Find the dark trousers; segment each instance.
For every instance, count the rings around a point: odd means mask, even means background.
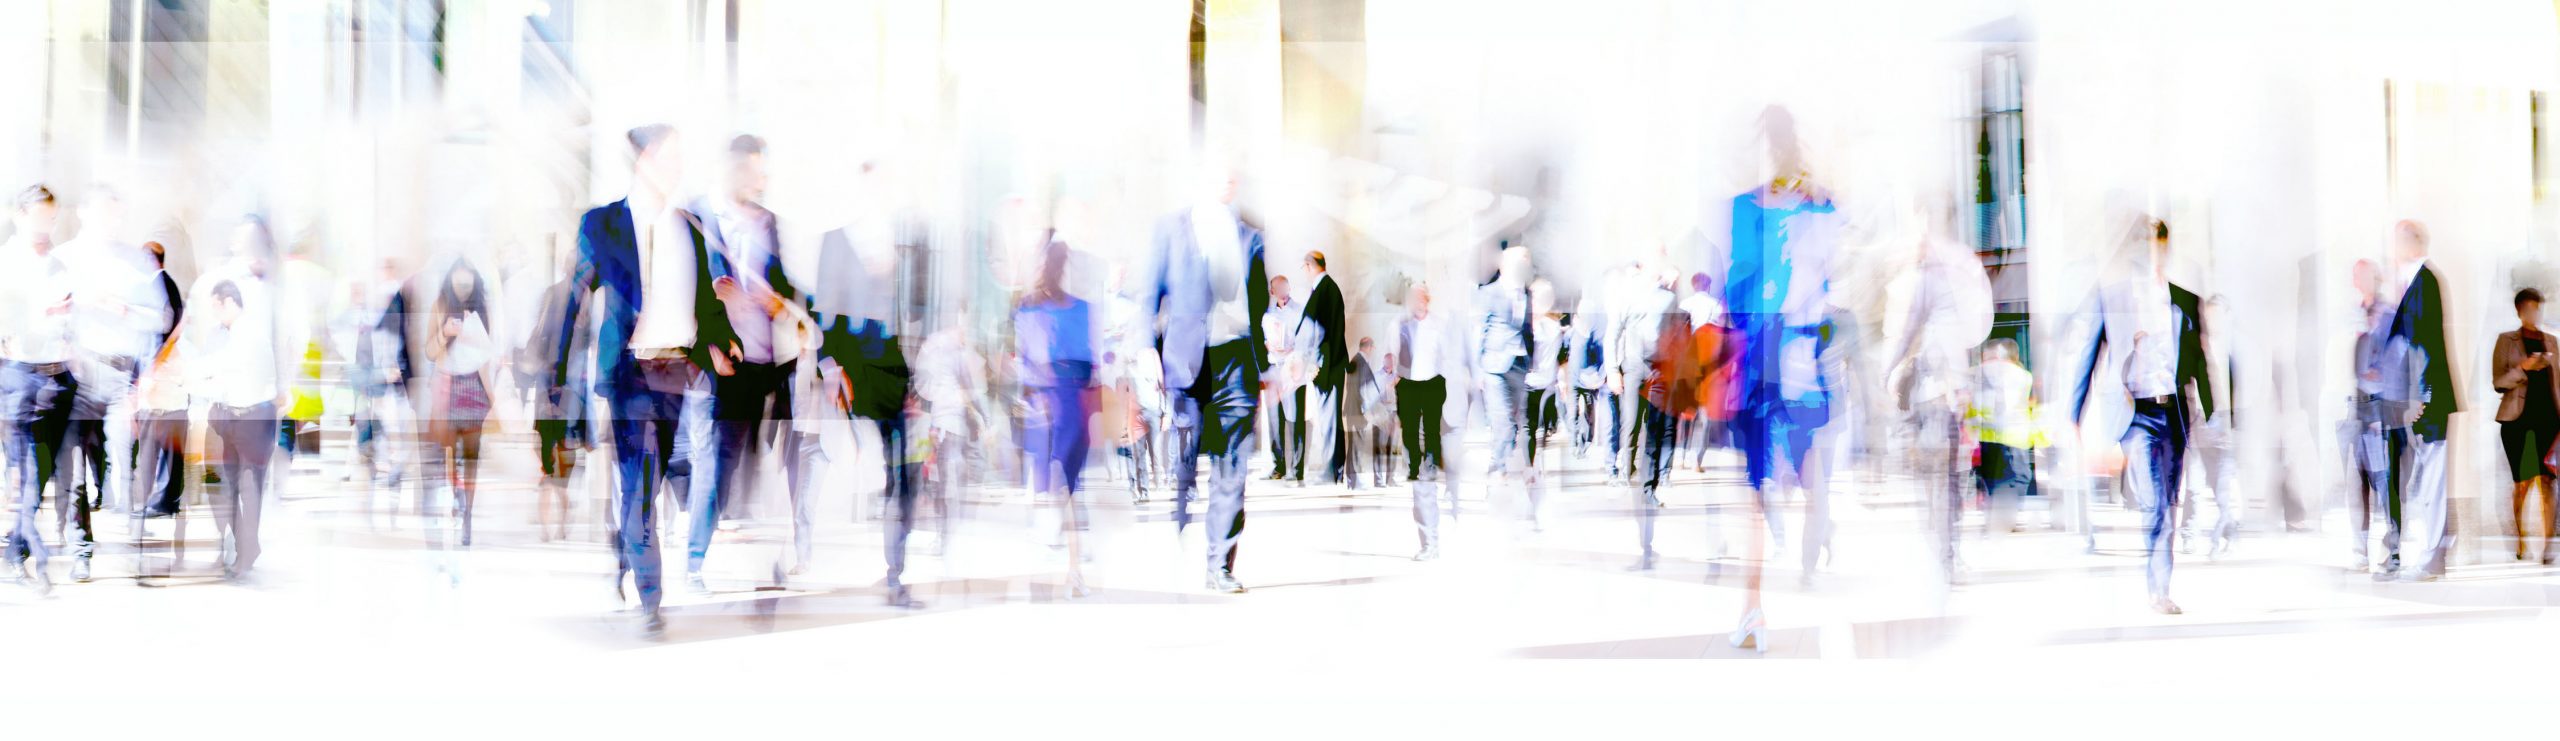
[[[697,371],[684,359],[637,360],[626,366],[610,384],[612,440],[616,459],[618,492],[617,557],[619,570],[632,574],[643,610],[657,610],[662,598],[661,554],[655,527],[657,485],[667,476],[676,448],[676,429],[683,415],[685,381]]]
[[[1345,465],[1347,444],[1341,407],[1343,391],[1338,382],[1329,388],[1320,381],[1301,390],[1298,426],[1302,448],[1314,450],[1320,482],[1347,481]],[[1304,449],[1299,455],[1302,474],[1308,456]]]
[[[790,384],[796,366],[790,363],[777,364],[740,362],[729,376],[712,377],[710,467],[693,478],[688,494],[691,523],[687,566],[689,574],[700,572],[718,521],[741,491],[754,491],[760,466],[747,459],[767,448],[762,439],[766,419],[788,420],[792,402]]]
[[[884,543],[884,554],[887,567],[885,584],[893,589],[901,586],[906,563],[906,544],[915,528],[921,467],[911,453],[909,421],[904,404],[898,404],[896,412],[868,418],[876,425],[884,467],[884,493],[894,509],[887,521]],[[910,390],[909,384],[899,383],[894,385],[878,384],[862,389],[860,393],[888,392],[905,398]]]
[[[2132,422],[2123,439],[2144,453],[2144,460],[2128,462],[2149,486],[2153,496],[2147,522],[2147,584],[2152,597],[2166,597],[2174,561],[2173,543],[2175,532],[2172,519],[2181,485],[2189,426],[2184,406],[2171,396],[2166,402],[2158,400],[2136,400]]]
[[[279,447],[276,433],[279,422],[274,402],[263,402],[245,407],[214,404],[209,425],[222,445],[220,470],[224,485],[222,498],[214,503],[217,526],[224,534],[232,557],[226,571],[233,576],[250,573],[260,553],[260,518],[270,481],[271,463]]]
[[[1677,429],[1673,416],[1650,403],[1639,402],[1635,412],[1634,427],[1630,432],[1630,446],[1636,454],[1635,476],[1641,481],[1636,507],[1641,551],[1649,561],[1656,553],[1653,546],[1657,515],[1661,506],[1657,492],[1676,451],[1675,438]]]
[[[1408,478],[1411,482],[1414,516],[1421,545],[1425,550],[1437,547],[1440,509],[1440,491],[1444,488],[1445,464],[1442,454],[1444,405],[1447,397],[1447,380],[1444,376],[1424,380],[1401,379],[1396,382],[1397,409],[1408,462]]]
[[[137,451],[132,488],[138,500],[134,505],[146,514],[174,514],[179,510],[184,489],[185,442],[189,424],[188,412],[183,409],[169,410],[145,410],[137,413]]]
[[[9,564],[32,559],[34,569],[42,569],[50,556],[36,521],[46,483],[55,482],[64,511],[71,513],[70,538],[79,544],[91,541],[89,504],[66,483],[55,481],[64,463],[73,402],[78,386],[72,375],[59,365],[43,367],[11,362],[0,368],[0,408],[8,415],[5,445],[8,467],[16,475],[18,512],[6,546]]]

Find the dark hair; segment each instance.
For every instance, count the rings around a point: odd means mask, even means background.
[[[2515,294],[2513,304],[2520,309],[2525,303],[2544,303],[2544,297],[2538,290],[2529,287],[2521,290]]]
[[[630,129],[627,138],[635,157],[645,154],[674,134],[676,129],[666,124],[650,124]]]
[[[1309,252],[1307,258],[1317,269],[1322,270],[1327,269],[1326,257],[1322,251],[1318,250]]]
[[[2154,239],[2162,241],[2169,239],[2170,235],[2170,229],[2166,221],[2162,219],[2155,218],[2150,221]]]
[[[29,187],[19,193],[14,202],[15,208],[21,212],[40,204],[50,204],[55,203],[55,196],[49,188],[41,184],[37,184]]]
[[[740,134],[731,140],[729,151],[734,159],[743,159],[750,156],[763,154],[765,150],[765,141],[760,137],[750,134]]]
[[[227,301],[236,306],[245,306],[239,287],[232,281],[226,280],[217,284],[212,290],[210,295],[216,302]]]
[[[484,276],[467,262],[457,261],[447,274],[438,292],[435,309],[438,315],[458,317],[467,312],[477,312],[485,319],[487,315],[487,296],[489,289]],[[470,297],[461,297],[455,287],[455,278],[467,272],[473,279],[473,287]]]

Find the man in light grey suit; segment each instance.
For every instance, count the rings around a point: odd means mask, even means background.
[[[1233,578],[1237,542],[1243,528],[1246,470],[1264,361],[1265,337],[1257,318],[1268,309],[1262,233],[1241,221],[1233,205],[1238,184],[1231,168],[1216,165],[1207,172],[1200,202],[1159,222],[1151,241],[1151,258],[1137,297],[1142,326],[1154,327],[1167,391],[1173,402],[1177,425],[1196,429],[1195,448],[1176,455],[1176,517],[1178,529],[1189,525],[1188,507],[1197,481],[1196,456],[1205,453],[1213,459],[1207,500],[1208,589],[1239,594],[1246,589]]]

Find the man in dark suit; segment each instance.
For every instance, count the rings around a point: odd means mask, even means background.
[[[1143,325],[1155,327],[1166,387],[1174,397],[1175,416],[1192,420],[1197,449],[1181,451],[1175,458],[1177,482],[1175,509],[1178,529],[1188,524],[1188,505],[1197,480],[1196,454],[1212,457],[1210,489],[1207,496],[1208,589],[1239,594],[1245,588],[1232,577],[1238,539],[1243,528],[1246,473],[1258,393],[1265,370],[1265,336],[1257,319],[1268,309],[1262,233],[1241,220],[1233,206],[1237,182],[1230,168],[1212,167],[1205,181],[1203,202],[1160,221],[1152,238],[1151,258],[1137,297]]]
[[[910,453],[909,412],[915,386],[899,330],[907,323],[902,316],[899,285],[906,266],[891,216],[884,211],[821,237],[816,279],[808,283],[808,311],[818,333],[819,374],[839,408],[852,418],[872,422],[882,447],[884,504],[895,508],[885,519],[884,552],[888,604],[910,610],[924,607],[903,581],[907,544],[916,522],[921,465]]]
[[[2147,581],[2152,608],[2163,614],[2180,614],[2180,608],[2167,596],[2173,560],[2174,514],[2190,429],[2195,419],[2212,417],[2216,409],[2212,383],[2208,380],[2198,295],[2167,280],[2170,230],[2163,220],[2148,221],[2147,274],[2107,287],[2098,295],[2097,328],[2075,390],[2074,423],[2085,422],[2094,381],[2104,380],[2111,389],[2117,380],[2100,374],[2118,374],[2132,407],[2128,426],[2116,438],[2142,451],[2144,459],[2127,463],[2152,494],[2147,533],[2149,559]]]
[[[1320,251],[1311,251],[1305,259],[1305,267],[1316,281],[1303,310],[1296,338],[1300,347],[1297,356],[1315,364],[1307,400],[1300,410],[1307,423],[1303,449],[1314,451],[1318,458],[1320,482],[1345,481],[1346,441],[1343,428],[1344,386],[1351,367],[1346,338],[1346,304],[1341,289],[1328,273],[1325,255]]]
[[[2367,368],[2378,380],[2378,394],[2389,465],[2388,522],[2384,543],[2388,555],[2375,579],[2388,581],[2399,574],[2402,536],[2414,534],[2421,552],[2415,579],[2434,580],[2443,577],[2450,542],[2449,503],[2444,471],[2449,416],[2459,410],[2448,350],[2442,287],[2428,260],[2429,234],[2423,223],[2406,219],[2395,226],[2394,243],[2402,292]]]
[[[733,374],[738,346],[724,306],[713,292],[713,256],[701,225],[673,200],[683,181],[682,157],[676,130],[663,124],[633,128],[627,135],[635,160],[632,190],[628,198],[587,211],[579,230],[579,261],[560,317],[572,321],[592,294],[600,298],[594,379],[608,401],[619,483],[618,558],[622,570],[631,573],[640,597],[644,637],[662,635],[660,550],[656,537],[654,498],[659,479],[668,474],[686,389],[705,372],[723,377]],[[551,337],[564,345],[552,356],[564,359],[554,371],[554,393],[568,381],[570,356],[565,345],[576,329],[563,325]]]

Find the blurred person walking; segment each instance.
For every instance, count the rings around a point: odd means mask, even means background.
[[[2441,282],[2428,262],[2429,234],[2424,224],[2406,219],[2395,226],[2393,242],[2398,263],[2399,297],[2368,370],[2377,375],[2391,486],[2387,510],[2391,526],[2384,539],[2388,559],[2375,577],[2383,581],[2399,576],[2403,536],[2416,537],[2419,551],[2415,579],[2434,580],[2444,576],[2451,538],[2445,464],[2450,416],[2459,410],[2447,338],[2447,317]]]
[[[1827,482],[1821,456],[1811,454],[1817,432],[1832,420],[1833,380],[1824,363],[1833,329],[1829,316],[1831,263],[1838,249],[1839,214],[1827,190],[1814,182],[1800,147],[1794,119],[1785,108],[1773,106],[1763,111],[1759,124],[1774,175],[1767,184],[1733,198],[1731,250],[1722,300],[1742,345],[1734,380],[1739,398],[1732,429],[1736,445],[1743,453],[1759,516],[1776,532],[1772,495],[1790,484],[1810,492],[1826,490]],[[1746,600],[1740,625],[1731,638],[1736,646],[1766,650],[1761,638],[1765,623],[1759,599],[1763,532],[1754,526],[1746,572]]]
[[[39,595],[49,594],[52,583],[47,567],[50,554],[37,521],[45,488],[50,483],[57,491],[58,506],[69,520],[68,538],[85,566],[88,550],[79,544],[92,543],[89,503],[75,492],[70,480],[61,478],[79,383],[71,368],[76,349],[73,339],[74,289],[65,255],[54,243],[59,208],[52,192],[41,184],[20,192],[14,200],[13,234],[0,248],[0,361],[0,408],[8,415],[5,441],[6,475],[15,479],[16,518],[7,543],[7,569],[17,578],[29,583]]]
[[[2359,260],[2352,265],[2351,279],[2360,299],[2353,353],[2354,391],[2349,399],[2354,415],[2342,423],[2344,448],[2352,479],[2357,482],[2356,495],[2350,502],[2353,572],[2365,572],[2375,567],[2370,554],[2370,530],[2377,506],[2389,500],[2395,490],[2389,439],[2385,431],[2385,408],[2381,397],[2382,377],[2378,362],[2394,307],[2381,293],[2382,269],[2371,260]],[[2396,544],[2396,520],[2388,526]],[[2396,561],[2396,548],[2390,550]]]
[[[1972,498],[1972,450],[1965,421],[1973,377],[1973,352],[1988,336],[1993,325],[1991,287],[1978,256],[1953,238],[1953,204],[1941,201],[1921,217],[1925,230],[1912,252],[1912,295],[1887,378],[1898,410],[1910,415],[1906,424],[1917,431],[1912,444],[1919,454],[1919,486],[1930,511],[1940,577],[1952,586],[1962,578],[1961,523],[1966,502]],[[1816,532],[1817,524],[1808,521],[1804,532],[1807,563],[1811,563],[1825,533]]]
[[[1448,484],[1443,442],[1451,409],[1463,409],[1463,401],[1452,401],[1449,389],[1451,377],[1465,378],[1463,328],[1432,312],[1432,295],[1426,282],[1413,283],[1406,302],[1409,315],[1399,325],[1399,349],[1393,356],[1399,363],[1394,384],[1395,406],[1407,461],[1406,469],[1420,544],[1415,561],[1430,561],[1440,557],[1440,517],[1444,490],[1451,510],[1457,508],[1456,493]]]
[[[130,490],[135,423],[132,394],[142,363],[157,351],[157,339],[168,328],[168,296],[161,286],[157,261],[145,248],[123,238],[124,206],[115,190],[102,186],[92,188],[80,211],[83,232],[58,250],[72,283],[73,307],[70,321],[74,345],[73,374],[77,383],[66,447],[80,454],[81,463],[73,473],[74,486],[68,499],[85,499],[92,511],[101,499],[111,512],[131,512]],[[88,582],[95,534],[83,526],[72,546],[76,560],[70,577],[74,582]]]
[[[2218,294],[2203,301],[2199,314],[2204,354],[2204,381],[2213,385],[2211,396],[2220,402],[2213,413],[2200,417],[2194,428],[2190,446],[2203,475],[2199,482],[2208,488],[2216,513],[2211,532],[2199,537],[2192,526],[2201,504],[2190,497],[2180,513],[2183,553],[2192,553],[2199,539],[2204,541],[2208,558],[2217,558],[2226,553],[2237,530],[2238,509],[2239,447],[2236,409],[2239,403],[2236,387],[2238,362],[2233,330],[2223,319],[2226,310],[2224,298]]]
[[[633,158],[633,186],[627,198],[585,212],[579,229],[579,264],[568,285],[567,304],[551,314],[563,323],[550,328],[548,337],[560,343],[552,385],[565,388],[575,358],[567,349],[583,310],[591,299],[599,312],[593,376],[608,401],[618,476],[617,593],[621,590],[620,572],[630,574],[639,597],[642,635],[652,638],[663,634],[661,557],[656,515],[657,486],[671,474],[686,391],[705,373],[724,377],[734,372],[735,334],[712,288],[712,255],[703,228],[675,202],[684,180],[682,144],[675,128],[657,124],[634,128],[626,134]]]
[[[275,454],[281,448],[279,418],[287,393],[287,373],[297,366],[300,347],[277,341],[283,322],[270,273],[276,247],[265,219],[249,214],[235,229],[227,261],[198,279],[199,297],[189,303],[212,308],[194,316],[186,367],[193,375],[187,387],[210,405],[209,425],[221,448],[219,470],[223,488],[213,507],[225,540],[224,579],[235,581],[248,580],[261,553],[261,519],[271,489]]]
[[[1676,451],[1676,420],[1684,408],[1682,390],[1695,391],[1679,373],[1688,367],[1689,320],[1678,308],[1673,273],[1664,269],[1638,273],[1648,278],[1647,284],[1635,287],[1612,313],[1611,358],[1617,367],[1610,378],[1611,392],[1625,401],[1618,417],[1628,422],[1623,439],[1632,457],[1628,469],[1637,486],[1633,502],[1639,534],[1639,558],[1630,571],[1653,571],[1659,555],[1654,546],[1657,516],[1664,506],[1659,493]]]
[[[886,219],[871,219],[830,232],[821,238],[817,272],[806,293],[810,318],[818,329],[820,378],[839,411],[854,420],[869,421],[877,430],[883,469],[884,504],[891,509],[883,516],[886,603],[909,610],[924,607],[904,581],[910,536],[915,529],[921,473],[913,438],[917,374],[910,369],[900,330],[904,323],[898,306],[902,276],[901,249]],[[951,518],[945,509],[943,535],[947,544]],[[936,450],[936,456],[952,460],[950,451]]]
[[[1018,302],[1014,314],[1017,359],[1031,409],[1025,441],[1033,466],[1030,479],[1034,495],[1056,501],[1063,515],[1060,529],[1066,551],[1069,595],[1079,597],[1086,595],[1081,566],[1087,555],[1080,542],[1086,521],[1078,497],[1082,471],[1090,446],[1089,432],[1094,411],[1094,317],[1089,303],[1064,291],[1063,280],[1070,252],[1066,244],[1051,238],[1042,251],[1038,277]]]
[[[2144,258],[2128,265],[2129,274],[2110,277],[2094,298],[2098,306],[2088,314],[2097,325],[2075,384],[2074,422],[2085,427],[2094,423],[2089,417],[2093,387],[2102,382],[2111,396],[2119,383],[2130,400],[2131,413],[2125,429],[2083,429],[2082,440],[2120,441],[2143,452],[2143,459],[2127,463],[2133,477],[2153,495],[2148,514],[2146,579],[2152,609],[2165,615],[2182,613],[2168,595],[2174,559],[2172,518],[2176,510],[2193,419],[2200,414],[2209,418],[2216,409],[2213,383],[2207,378],[2198,296],[2168,279],[2171,232],[2165,221],[2150,219],[2140,238],[2149,245],[2134,254]]]
[[[736,356],[731,373],[713,378],[706,456],[698,458],[689,493],[691,521],[687,567],[687,583],[694,593],[709,592],[701,571],[721,520],[743,518],[760,489],[762,464],[773,435],[767,421],[788,425],[793,412],[792,389],[796,357],[789,351],[799,338],[799,295],[781,260],[777,217],[761,204],[766,185],[765,144],[759,136],[741,134],[728,144],[727,192],[696,206],[712,239],[712,293],[720,300],[735,336]]]
[[[486,377],[496,355],[489,310],[488,291],[480,272],[465,260],[457,260],[440,282],[429,325],[433,328],[425,348],[436,370],[431,433],[432,461],[449,491],[452,534],[460,548],[468,549],[472,543],[481,441],[493,405]]]
[[[1153,233],[1147,270],[1139,286],[1142,326],[1156,326],[1167,391],[1176,395],[1176,427],[1196,430],[1196,443],[1176,454],[1176,530],[1189,524],[1188,504],[1197,481],[1195,452],[1211,458],[1207,513],[1207,589],[1238,594],[1246,589],[1234,576],[1238,542],[1245,523],[1246,459],[1254,426],[1256,392],[1269,369],[1263,355],[1269,339],[1256,319],[1269,310],[1268,282],[1262,231],[1242,220],[1235,208],[1238,181],[1233,170],[1221,162],[1207,169],[1198,203],[1161,220]]]
[[[1266,367],[1272,370],[1264,379],[1265,425],[1273,462],[1272,480],[1304,480],[1306,421],[1304,410],[1306,395],[1302,370],[1298,364],[1296,332],[1303,320],[1303,313],[1293,300],[1286,275],[1272,277],[1268,282],[1269,306],[1261,313],[1261,325],[1266,343]]]

